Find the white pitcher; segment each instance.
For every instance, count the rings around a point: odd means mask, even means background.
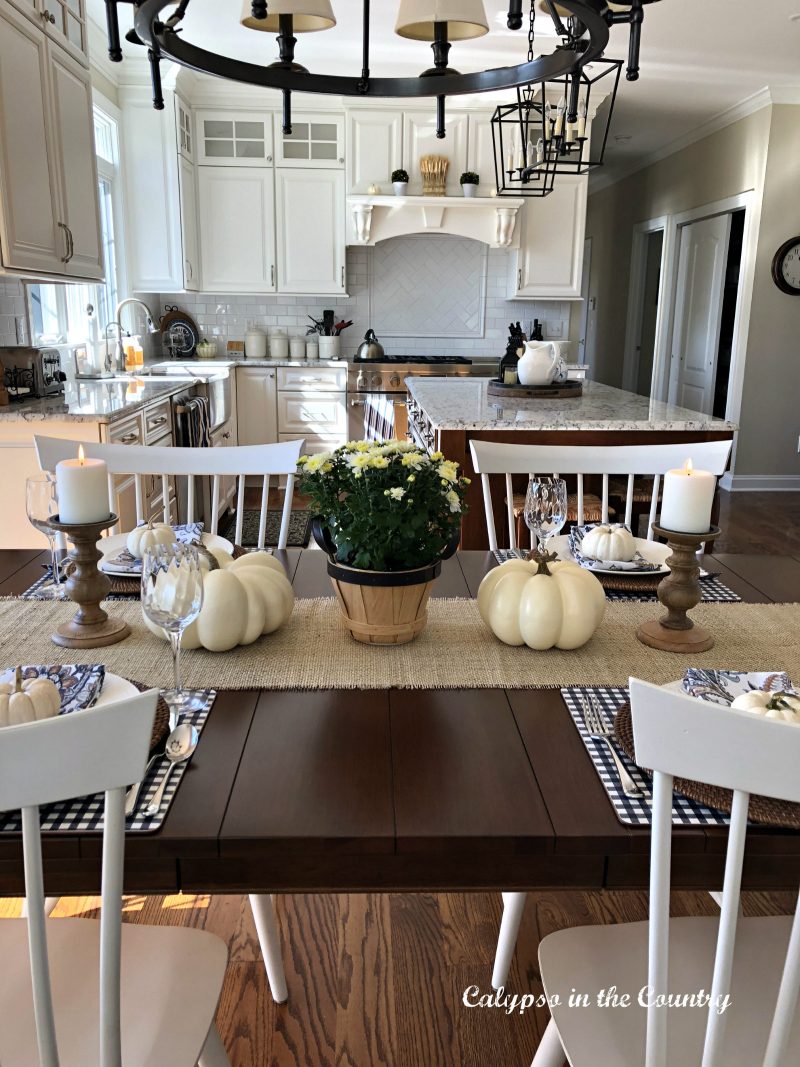
[[[525,346],[525,352],[518,362],[517,370],[519,383],[526,386],[542,386],[551,384],[559,373],[561,361],[553,343],[541,341],[526,341]]]

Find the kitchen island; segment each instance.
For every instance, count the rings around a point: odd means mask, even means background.
[[[469,510],[463,519],[461,545],[465,549],[487,548],[488,542],[480,484],[471,465],[469,440],[481,440],[525,444],[624,445],[732,440],[738,427],[733,423],[598,383],[585,381],[582,398],[554,400],[504,398],[488,394],[488,379],[466,378],[408,377],[405,382],[408,394],[409,436],[428,451],[440,451],[460,464],[472,480],[467,499]],[[498,521],[501,517],[504,494],[498,482],[498,492],[492,492]],[[498,533],[504,529],[504,522],[497,521]]]

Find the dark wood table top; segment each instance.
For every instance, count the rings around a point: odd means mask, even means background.
[[[126,888],[134,892],[508,889],[542,887],[644,887],[648,881],[649,831],[619,823],[557,690],[340,690],[303,692],[220,692],[161,831],[127,836]],[[708,565],[747,602],[800,599],[800,561],[789,557],[711,556]],[[97,835],[60,833],[44,836],[46,886],[50,894],[94,892],[99,886],[100,840]],[[800,877],[800,834],[753,827],[749,835],[744,880],[749,888],[795,888]],[[725,832],[717,828],[685,828],[674,833],[673,870],[677,887],[718,888],[723,874]],[[482,576],[495,564],[490,552],[462,552],[445,563],[435,592],[441,596],[474,597]],[[292,550],[279,554],[299,597],[332,595],[322,552]],[[0,551],[0,595],[18,595],[41,574],[46,553]],[[21,850],[16,835],[0,836],[0,894],[20,893],[22,886]]]

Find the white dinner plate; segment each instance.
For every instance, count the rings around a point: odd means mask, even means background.
[[[94,706],[94,708],[112,704],[116,702],[136,695],[140,692],[134,684],[121,676],[106,672],[100,694]]]
[[[665,561],[671,554],[671,550],[668,545],[655,541],[639,538],[634,538],[636,549],[647,562],[657,564],[660,569],[645,571],[621,571],[612,567],[604,568],[596,566],[591,569],[592,573],[611,574],[630,577],[655,575],[670,573]],[[562,535],[550,539],[547,546],[557,553],[560,559],[575,561],[571,550],[568,536]]]
[[[103,557],[98,563],[99,569],[108,574],[132,577],[137,577],[137,572],[126,568],[115,567],[107,562],[107,557],[114,557],[126,547],[128,533],[121,533],[105,538],[101,538],[97,543],[96,548],[102,553]],[[233,543],[217,534],[201,533],[201,543],[210,549],[222,550],[229,553],[233,553]]]

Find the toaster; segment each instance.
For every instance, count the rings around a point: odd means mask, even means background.
[[[60,352],[54,348],[38,348],[20,346],[0,347],[0,371],[11,401],[18,401],[63,395],[66,376],[62,369]]]

